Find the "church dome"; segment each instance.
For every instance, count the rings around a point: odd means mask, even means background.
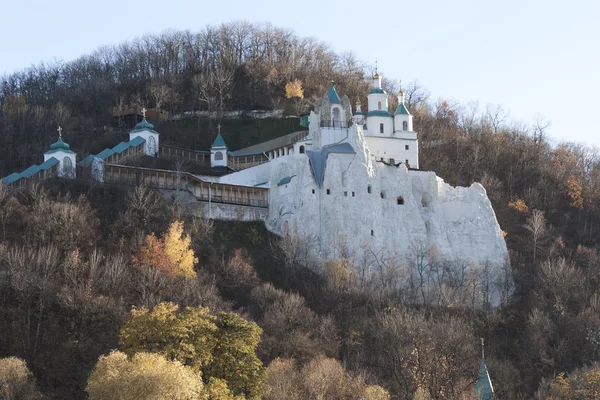
[[[146,119],[147,118],[143,118],[143,120],[137,124],[136,123],[135,130],[139,130],[148,129],[153,130],[154,128],[153,124],[149,123]]]
[[[56,142],[51,145],[50,150],[63,150],[68,151],[70,148],[70,146],[66,143],[61,140],[63,139],[59,137],[59,138]]]

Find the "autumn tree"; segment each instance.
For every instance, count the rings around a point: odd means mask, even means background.
[[[183,235],[183,222],[179,221],[174,221],[161,239],[157,238],[154,233],[147,236],[145,242],[133,259],[134,264],[138,267],[148,266],[165,273],[170,276],[175,277],[194,277],[196,274],[193,267],[199,262],[190,246],[191,240],[190,235]]]
[[[548,400],[570,400],[574,399],[581,400],[590,400],[600,398],[600,368],[597,364],[589,368],[585,368],[575,371],[568,376],[563,373],[559,374],[549,388],[542,387],[536,395],[536,398]]]
[[[298,365],[293,359],[275,359],[269,366],[268,380],[271,390],[265,399],[270,400],[282,399],[293,400],[307,399],[324,400],[354,400],[359,397],[365,400],[390,400],[390,394],[380,386],[372,385],[367,385],[362,377],[353,375],[344,369],[340,362],[334,359],[318,356],[303,366]]]
[[[170,361],[160,354],[140,352],[128,357],[125,353],[114,351],[106,356],[101,356],[88,380],[87,391],[91,400],[110,400],[114,399],[127,400],[208,400],[203,383],[199,375],[183,365],[178,361]]]
[[[302,82],[298,79],[294,79],[285,85],[285,92],[286,98],[294,101],[294,106],[297,117],[300,113],[302,103],[303,98],[304,100],[304,91],[302,86]]]
[[[41,398],[40,394],[37,389],[35,379],[33,375],[26,365],[25,361],[15,357],[9,357],[7,358],[0,358],[0,398],[8,400],[33,400]]]
[[[162,354],[170,360],[177,360],[196,371],[201,371],[205,380],[215,378],[224,380],[234,395],[243,395],[250,399],[260,398],[264,390],[264,378],[265,370],[255,353],[260,340],[261,330],[255,323],[246,321],[234,313],[220,313],[215,316],[210,314],[209,309],[202,307],[187,307],[181,311],[177,305],[170,303],[161,303],[151,311],[146,308],[133,309],[131,319],[123,325],[120,335],[121,349],[130,356],[138,352],[154,352]]]

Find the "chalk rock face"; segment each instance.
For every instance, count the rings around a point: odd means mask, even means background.
[[[286,229],[311,240],[313,252],[321,259],[335,259],[348,254],[359,257],[376,254],[407,260],[419,248],[425,248],[445,260],[484,265],[503,265],[507,258],[507,248],[490,202],[483,187],[477,182],[468,187],[453,187],[447,184],[433,172],[408,170],[403,164],[396,166],[373,161],[359,131],[357,143],[353,146],[354,152],[336,151],[335,146],[325,146],[320,151],[330,150],[320,171],[315,171],[309,160],[311,151],[271,161],[271,177],[270,210],[267,225],[271,231],[282,234]],[[322,187],[318,186],[316,177],[320,172],[323,177]]]
[[[326,145],[272,160],[266,164],[220,178],[224,183],[269,182],[269,213],[266,222],[267,228],[277,234],[291,233],[303,239],[315,260],[325,261],[351,257],[364,265],[375,266],[384,259],[403,265],[414,264],[419,257],[444,261],[451,268],[475,271],[484,270],[497,277],[506,265],[508,255],[507,248],[493,209],[484,188],[476,182],[469,187],[452,187],[430,171],[410,170],[403,164],[394,165],[376,161],[369,151],[361,128],[354,125],[346,142]],[[498,295],[487,301],[498,304]]]

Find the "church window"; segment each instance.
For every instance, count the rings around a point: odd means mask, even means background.
[[[223,153],[219,151],[217,152],[216,152],[214,157],[215,161],[222,161],[223,159]]]
[[[371,185],[368,185],[368,186],[367,190],[369,194],[372,192],[372,188]]]
[[[403,121],[403,130],[406,131],[408,130],[408,125],[407,121]]]
[[[73,166],[72,161],[70,157],[64,157],[63,162],[63,168],[64,176],[71,178],[73,177]]]
[[[402,196],[398,196],[397,200],[397,204],[399,205],[403,205],[404,204],[404,200]]]
[[[409,150],[409,145],[405,145],[405,150]]]
[[[380,100],[378,103],[378,110],[381,110],[382,108],[382,104]]]
[[[374,236],[374,230],[371,230],[370,234],[371,232],[371,236]]]
[[[312,194],[315,194],[315,189],[312,189]]]
[[[346,191],[344,191],[344,196],[347,197],[348,196],[348,192]]]
[[[303,154],[304,152],[305,154],[305,148],[304,146],[300,146],[299,149],[299,153]]]
[[[330,189],[327,189],[326,191],[327,195],[330,195],[331,194]]]
[[[383,199],[385,199],[385,192],[383,191],[380,192],[380,197]]]
[[[352,197],[355,197],[355,193],[354,190],[352,193]]]
[[[380,133],[384,133],[384,124],[382,123],[380,123]]]
[[[156,153],[156,138],[155,140],[154,136],[149,136],[148,141],[148,154],[154,156]]]

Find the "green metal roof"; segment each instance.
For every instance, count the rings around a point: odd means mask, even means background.
[[[493,388],[489,374],[485,363],[484,354],[484,349],[482,343],[482,358],[478,376],[477,380],[475,384],[475,393],[478,399],[479,400],[494,400],[494,393]]]
[[[10,184],[15,182],[23,178],[29,178],[34,175],[34,174],[43,170],[47,170],[53,167],[59,163],[59,160],[53,157],[51,157],[43,163],[39,165],[35,165],[31,166],[22,172],[20,173],[14,173],[2,179],[2,184]]]
[[[388,94],[382,89],[378,88],[374,88],[370,90],[369,94]]]
[[[371,111],[368,111],[367,116],[368,117],[374,116],[385,117],[392,117],[392,114],[387,111],[381,110],[375,110]]]
[[[278,183],[278,186],[281,186],[290,183],[293,177],[296,177],[296,175],[292,175],[292,176],[282,178]]]
[[[94,158],[99,158],[104,160],[112,155],[116,153],[121,153],[127,149],[131,147],[135,147],[140,145],[145,142],[145,139],[140,136],[138,136],[127,142],[122,142],[118,144],[111,149],[104,149],[99,153],[95,155],[90,155],[82,160],[77,165],[81,167],[88,167],[92,162]]]
[[[217,137],[213,143],[211,148],[219,148],[224,147],[222,148],[227,148],[227,147],[223,138],[220,133],[219,133]]]
[[[333,103],[341,103],[340,97],[339,96],[334,86],[333,82],[332,82],[329,89],[327,94],[328,96],[329,101]]]
[[[70,150],[70,146],[67,143],[63,142],[62,138],[58,137],[60,138],[54,143],[50,146],[50,150],[45,153],[46,154],[54,153],[60,151],[68,153],[74,153]]]
[[[407,109],[403,103],[400,103],[397,108],[394,114],[397,115],[410,115],[409,111]]]
[[[143,120],[137,124],[136,125],[134,129],[129,133],[132,133],[146,130],[153,133],[160,134],[154,130],[154,128],[153,124],[149,123],[144,117]]]

